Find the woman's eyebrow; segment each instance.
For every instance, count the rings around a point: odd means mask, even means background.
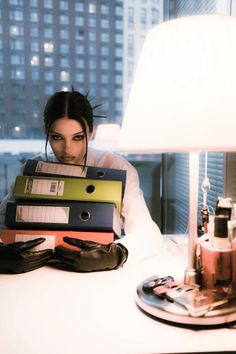
[[[63,136],[63,134],[53,130],[50,130],[50,133],[57,134]],[[71,135],[73,136],[81,134],[85,134],[84,133],[83,131],[78,131],[80,132],[77,132]]]
[[[73,136],[81,134],[84,134],[84,131],[80,131],[72,135]]]

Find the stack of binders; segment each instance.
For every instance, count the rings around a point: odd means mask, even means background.
[[[68,236],[107,244],[113,241],[115,236],[121,236],[120,210],[126,181],[126,170],[102,168],[90,166],[82,166],[40,161],[31,159],[26,162],[22,176],[16,177],[13,193],[15,201],[7,202],[5,224],[8,228],[1,231],[1,237],[4,243],[23,241],[45,236],[46,240],[42,245],[43,248],[53,248],[60,245],[70,248],[74,247],[63,243],[63,237]]]

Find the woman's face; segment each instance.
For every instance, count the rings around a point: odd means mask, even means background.
[[[86,152],[86,138],[81,125],[77,120],[71,119],[67,117],[62,118],[58,119],[52,124],[49,134],[49,142],[54,153],[56,157],[59,161],[63,163],[76,164],[83,164],[84,156]],[[88,140],[91,134],[87,132]]]

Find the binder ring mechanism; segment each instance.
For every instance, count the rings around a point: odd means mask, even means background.
[[[102,178],[105,176],[105,172],[101,170],[98,170],[96,173],[97,177]]]
[[[81,220],[84,221],[88,221],[90,219],[91,215],[89,211],[84,210],[84,211],[81,212],[80,215],[79,214]]]
[[[93,185],[88,185],[86,188],[86,192],[90,194],[94,192],[95,190],[95,186]]]

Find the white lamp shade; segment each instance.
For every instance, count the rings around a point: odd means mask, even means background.
[[[156,26],[147,36],[144,43],[123,121],[120,138],[119,148],[125,151],[151,153],[161,152],[206,151],[236,151],[236,18],[226,16],[210,15],[199,15],[168,21]]]
[[[102,149],[113,151],[117,150],[118,143],[121,129],[119,124],[113,123],[110,123],[106,124],[100,124],[98,125],[96,130],[94,139],[90,141],[90,146],[95,148],[104,150]]]

